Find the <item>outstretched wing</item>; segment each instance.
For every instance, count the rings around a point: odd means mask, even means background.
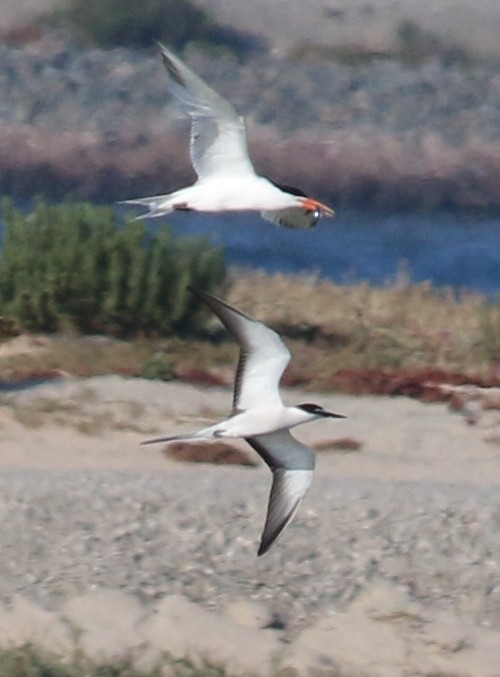
[[[221,97],[169,50],[160,44],[164,64],[170,76],[170,89],[177,100],[192,118],[190,153],[193,166],[200,180],[208,176],[224,174],[230,175],[255,174],[253,167],[248,155],[244,120],[238,114],[231,104]]]
[[[291,358],[290,352],[277,333],[260,322],[256,321],[224,302],[204,292],[190,288],[192,292],[208,305],[240,346],[240,354],[235,379],[233,399],[233,411],[267,407],[273,408],[282,406],[279,390],[279,382],[283,373]]]
[[[272,470],[273,478],[265,524],[258,552],[259,556],[265,553],[292,520],[304,495],[311,485],[315,463],[315,455],[311,449],[297,440],[286,429],[269,434],[246,438],[247,442],[254,448]]]

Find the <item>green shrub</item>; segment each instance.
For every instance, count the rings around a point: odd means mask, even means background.
[[[225,267],[221,250],[212,248],[206,239],[175,239],[168,227],[162,227],[152,236],[143,222],[131,221],[120,227],[111,208],[93,206],[86,203],[54,206],[40,201],[31,215],[26,215],[7,200],[3,203],[5,227],[3,248],[0,252],[0,315],[28,330],[47,332],[67,330],[89,333],[105,333],[118,336],[148,336],[189,331],[193,326],[200,304],[186,289],[188,284],[208,290],[213,289],[224,280]]]
[[[147,379],[156,380],[169,381],[175,379],[175,370],[172,362],[164,358],[153,357],[145,362],[143,365],[139,375],[143,378]]]

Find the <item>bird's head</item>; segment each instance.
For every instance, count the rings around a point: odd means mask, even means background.
[[[296,206],[299,207],[309,213],[314,213],[316,217],[325,216],[333,217],[335,213],[333,209],[321,202],[313,198],[308,197],[299,189],[292,186],[275,184],[284,191],[294,196]]]
[[[346,415],[339,414],[325,410],[322,406],[317,404],[311,403],[305,403],[297,405],[297,408],[317,418],[346,418]]]
[[[293,186],[277,183],[269,179],[265,179],[278,188],[287,195],[288,201],[288,206],[274,213],[272,220],[287,228],[296,229],[310,229],[315,227],[321,217],[325,216],[334,217],[335,211],[325,204],[313,198],[306,196],[303,191]]]

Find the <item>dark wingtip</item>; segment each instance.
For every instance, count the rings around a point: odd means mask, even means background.
[[[166,48],[160,41],[156,41],[156,44],[160,51],[164,60],[165,60],[167,56],[166,52]]]
[[[204,303],[208,305],[209,305],[207,299],[209,299],[213,298],[211,295],[204,291],[188,285],[187,289],[191,294]]]
[[[272,543],[264,543],[262,540],[261,542],[257,552],[257,556],[259,557],[266,553],[268,550],[271,544]]]

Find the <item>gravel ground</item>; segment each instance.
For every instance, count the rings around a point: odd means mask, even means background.
[[[69,596],[100,587],[114,587],[150,602],[172,593],[181,593],[191,600],[218,609],[229,600],[241,597],[266,603],[278,622],[291,629],[310,623],[320,611],[333,605],[340,610],[375,579],[402,583],[412,596],[434,609],[452,610],[481,623],[500,627],[500,513],[497,487],[448,486],[440,483],[389,483],[361,480],[335,480],[319,476],[294,524],[266,558],[257,559],[255,554],[267,492],[263,470],[200,467],[140,475],[108,471],[76,472],[4,470],[0,476],[0,522],[3,566],[0,570],[0,598],[8,603],[17,593],[50,609]]]
[[[159,447],[141,448],[139,442],[153,434],[181,432],[226,415],[230,390],[108,376],[89,379],[66,379],[0,395],[0,636],[15,642],[37,641],[61,651],[72,640],[67,627],[80,628],[86,652],[118,655],[136,645],[183,655],[211,656],[234,670],[268,674],[277,659],[308,676],[313,668],[328,667],[326,674],[366,674],[377,677],[442,674],[475,677],[498,677],[500,612],[500,509],[498,498],[500,455],[497,444],[486,441],[498,424],[498,411],[480,411],[474,427],[443,404],[426,404],[403,397],[389,398],[302,393],[284,388],[285,402],[312,400],[349,416],[343,421],[302,426],[295,434],[310,445],[349,436],[362,444],[356,453],[319,451],[314,482],[292,524],[263,558],[256,557],[271,479],[268,469],[181,463],[168,459]]]

